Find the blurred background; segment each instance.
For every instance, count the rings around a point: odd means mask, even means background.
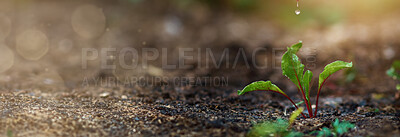
[[[219,76],[229,78],[229,86],[240,87],[254,80],[272,80],[287,89],[293,89],[289,81],[281,75],[280,69],[274,68],[271,62],[274,57],[270,54],[277,49],[283,49],[301,40],[304,44],[300,55],[307,68],[314,71],[314,83],[318,81],[316,77],[326,64],[336,60],[354,61],[355,67],[332,77],[332,83],[328,83],[327,87],[332,90],[354,93],[395,91],[395,81],[384,74],[393,61],[400,58],[400,7],[400,0],[349,0],[322,1],[300,0],[298,9],[295,0],[137,0],[107,0],[101,1],[87,0],[83,1],[75,0],[0,0],[0,83],[2,89],[27,89],[34,88],[50,90],[67,90],[82,87],[82,82],[90,78],[155,76],[168,77],[200,77],[205,76],[212,77]],[[175,56],[180,48],[195,48],[195,51],[210,48],[216,56],[222,55],[224,49],[230,49],[233,58],[240,49],[244,49],[246,57],[251,57],[251,52],[258,48],[266,48],[265,54],[257,54],[256,61],[262,63],[267,60],[268,69],[247,68],[245,63],[246,59],[239,60],[237,67],[219,68],[194,66],[190,68],[163,70],[161,57],[149,62],[150,66],[146,68],[126,69],[118,67],[109,69],[100,68],[100,57],[89,61],[85,69],[82,65],[83,59],[82,48],[93,48],[99,50],[112,47],[118,50],[127,47],[138,49],[145,48],[168,49],[168,60],[170,64],[178,64],[179,57]],[[210,63],[195,56],[193,60],[187,60],[187,64]],[[106,55],[109,64],[119,64],[115,59],[117,53]],[[298,15],[294,14],[296,9],[302,12]],[[141,58],[148,58],[142,54]]]

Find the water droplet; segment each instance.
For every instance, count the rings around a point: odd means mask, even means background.
[[[295,9],[295,14],[298,15],[302,12],[298,9],[296,11]]]
[[[296,6],[297,4],[297,10],[295,10],[295,14],[298,15],[301,13],[301,12],[299,8],[299,0],[297,0]]]

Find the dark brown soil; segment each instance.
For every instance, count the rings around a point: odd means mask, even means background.
[[[156,136],[245,136],[254,123],[281,118],[287,119],[294,109],[287,106],[291,106],[288,101],[278,95],[259,92],[249,93],[242,96],[237,96],[235,88],[215,88],[193,87],[171,88],[164,87],[138,88],[103,88],[74,90],[67,92],[48,93],[39,90],[1,91],[0,102],[1,118],[0,122],[1,130],[1,135],[26,136]],[[398,136],[400,127],[400,109],[393,97],[388,94],[384,98],[378,99],[373,98],[369,95],[363,97],[359,96],[325,96],[320,99],[321,108],[317,118],[305,119],[300,117],[295,121],[293,129],[307,134],[323,127],[329,127],[336,118],[353,123],[357,126],[344,136]]]

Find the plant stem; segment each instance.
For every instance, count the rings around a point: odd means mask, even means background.
[[[308,101],[306,97],[305,98],[305,94],[304,91],[302,87],[302,83],[301,83],[295,68],[294,69],[294,64],[292,60],[291,61],[293,68],[293,70],[297,80],[299,87],[297,87],[301,89],[301,92],[303,96],[303,98],[307,107],[308,113],[309,111],[309,116],[310,118],[313,117],[312,108],[311,109]],[[291,58],[293,58],[293,55],[291,55]],[[302,71],[301,73],[303,73]],[[294,81],[293,83],[295,83]]]
[[[314,114],[316,116],[317,115],[318,105],[319,98],[320,92],[322,88],[323,85],[330,76],[330,75],[322,82],[321,87],[320,85],[317,93],[316,106]]]
[[[306,97],[305,96],[304,89],[303,91],[302,84],[299,79],[295,69],[294,66],[293,61],[292,63],[294,72],[299,85],[299,87],[301,90],[301,92],[303,96],[303,98],[307,107],[308,113],[309,111],[309,116],[310,118],[313,117],[312,110],[312,108],[310,108],[309,103]]]
[[[288,99],[289,99],[291,103],[295,106],[296,109],[298,109],[298,107],[290,97],[285,94],[283,94],[283,93],[272,90],[254,90],[257,91],[269,91],[274,92],[280,94],[284,96]],[[302,113],[301,113],[304,118],[306,118],[306,116]]]
[[[309,111],[309,116],[310,118],[313,117],[312,108],[311,109],[308,101],[305,96],[304,90],[301,90],[303,97],[304,100],[307,107],[308,113]],[[300,88],[302,88],[301,85]]]
[[[288,96],[284,94],[281,95],[283,95],[288,99],[289,99],[292,104],[297,108],[295,109],[299,109],[292,99]],[[305,118],[307,117],[301,112],[302,116]]]

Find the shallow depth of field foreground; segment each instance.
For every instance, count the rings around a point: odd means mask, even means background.
[[[288,136],[292,137],[311,136],[400,136],[400,12],[398,0],[364,0],[308,1],[284,0],[277,1],[255,0],[116,0],[111,1],[91,0],[81,1],[55,0],[0,0],[0,136],[14,137],[19,136]]]

